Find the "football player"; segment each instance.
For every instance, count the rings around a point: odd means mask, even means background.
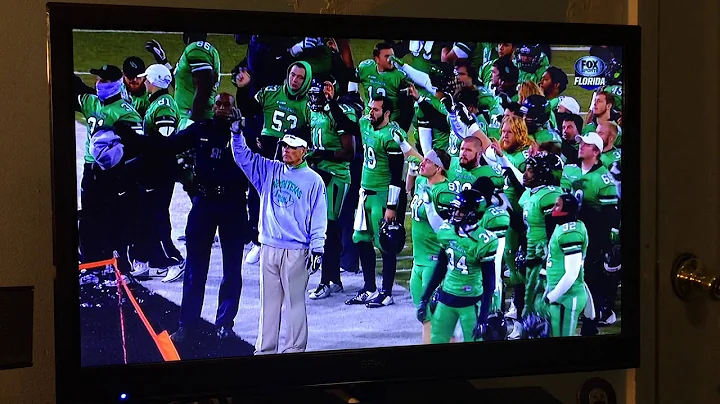
[[[494,262],[495,266],[495,287],[490,312],[502,312],[504,290],[502,278],[502,272],[503,254],[506,244],[506,235],[510,225],[510,215],[504,202],[495,196],[495,186],[492,181],[487,177],[479,177],[473,185],[473,189],[478,190],[483,197],[484,201],[484,206],[481,204],[480,210],[482,215],[479,225],[495,235],[498,240],[498,247]]]
[[[146,67],[144,61],[135,55],[130,57],[126,58],[123,64],[123,77],[125,86],[131,98],[133,106],[140,115],[144,116],[149,104],[149,94],[146,90],[144,83],[144,78],[139,75],[145,72]]]
[[[597,127],[599,124],[611,121],[616,122],[620,119],[620,115],[614,108],[615,97],[610,93],[606,91],[600,91],[595,94],[591,108],[591,109],[586,117],[586,125],[583,129],[583,134],[586,134],[590,132],[597,132]],[[618,136],[614,142],[616,146],[621,146],[621,139],[622,133],[618,130]]]
[[[455,73],[463,88],[473,88],[477,90],[479,97],[477,102],[478,106],[479,114],[482,114],[487,122],[491,122],[491,117],[495,115],[501,115],[503,111],[501,106],[495,100],[494,92],[485,86],[490,85],[490,78],[485,84],[476,78],[476,70],[465,60],[457,60],[455,67]],[[492,72],[492,65],[490,68],[490,75]]]
[[[519,82],[532,81],[539,84],[543,74],[549,65],[549,59],[542,50],[540,44],[523,44],[517,50],[516,48],[514,63],[520,69],[519,78]]]
[[[217,49],[207,41],[207,33],[183,33],[183,40],[185,47],[181,56],[174,69],[175,90],[174,97],[181,113],[181,120],[178,125],[178,130],[182,130],[196,120],[209,119],[213,117],[213,108],[214,100],[220,81],[220,58]],[[159,42],[152,40],[146,44],[146,48],[154,57],[157,63],[169,66],[165,52]]]
[[[568,76],[561,69],[551,65],[543,74],[539,84],[543,94],[548,101],[551,112],[550,124],[552,129],[557,129],[559,125],[555,114],[558,109],[561,99],[561,94],[566,90],[568,82]]]
[[[496,97],[504,94],[506,98],[516,102],[518,101],[517,86],[519,82],[519,69],[513,64],[510,56],[506,56],[497,59],[493,64],[491,79],[491,83],[495,90]]]
[[[561,140],[558,133],[549,129],[550,113],[549,105],[547,99],[541,95],[530,95],[521,105],[521,111],[525,119],[529,134],[534,141],[540,145],[547,143],[554,143],[560,146]]]
[[[618,282],[616,278],[605,273],[605,253],[610,252],[612,240],[618,232],[619,222],[617,189],[611,175],[600,159],[604,145],[601,137],[595,131],[583,136],[578,136],[580,165],[569,165],[564,168],[562,178],[562,187],[575,195],[580,204],[578,218],[585,223],[589,238],[589,244],[585,261],[585,280],[592,294],[596,311],[595,319],[587,319],[583,321],[581,334],[585,336],[597,335],[597,321],[606,320],[614,314],[602,309],[609,307],[608,299],[613,298],[608,295],[611,283]]]
[[[504,194],[509,204],[509,211],[512,220],[507,232],[505,247],[503,253],[505,262],[508,267],[508,286],[514,286],[514,299],[523,299],[524,276],[518,272],[515,261],[519,246],[523,244],[525,228],[522,224],[523,210],[519,204],[520,197],[525,190],[522,186],[523,174],[526,168],[526,162],[529,157],[533,142],[528,135],[524,119],[516,116],[506,116],[502,123],[502,136],[500,142],[493,141],[492,148],[497,160],[498,165],[504,170],[505,179]],[[516,307],[523,307],[522,303],[514,301],[507,316],[517,320]],[[512,184],[519,184],[521,187],[516,187]]]
[[[407,142],[405,133],[398,124],[390,119],[393,109],[392,101],[388,97],[376,96],[369,102],[370,112],[359,121],[365,159],[362,174],[360,195],[354,226],[353,242],[357,243],[364,277],[364,285],[353,298],[346,301],[347,305],[364,304],[369,308],[386,306],[393,304],[392,291],[395,275],[397,258],[395,251],[384,251],[379,241],[378,223],[404,223],[405,208],[407,204],[402,175],[404,161],[403,154],[420,156]],[[383,282],[381,291],[377,290],[375,279],[375,246],[380,250],[383,261]]]
[[[359,135],[358,118],[355,110],[347,105],[338,103],[335,94],[334,79],[330,76],[324,82],[313,78],[308,94],[309,103],[312,150],[306,158],[310,165],[324,180],[327,190],[328,221],[320,284],[309,295],[309,299],[323,299],[334,293],[343,292],[343,287],[340,277],[341,231],[338,220],[343,203],[351,182],[350,175],[350,163],[354,155],[353,135]]]
[[[501,193],[504,186],[504,181],[502,172],[497,164],[489,164],[484,157],[481,139],[471,136],[464,139],[461,144],[459,157],[452,157],[448,174],[448,179],[451,183],[449,188],[454,192],[458,193],[463,190],[470,189],[475,181],[482,176],[490,178],[495,186],[496,192]]]
[[[447,150],[450,134],[449,133],[450,129],[447,123],[447,110],[440,97],[446,98],[443,92],[437,92],[433,95],[424,90],[419,91],[414,84],[410,84],[408,94],[414,99],[416,104],[417,134],[420,149],[424,155],[434,149]]]
[[[591,304],[593,299],[588,299],[588,294],[584,280],[583,262],[587,252],[588,242],[588,233],[584,223],[577,218],[578,210],[578,201],[573,195],[563,194],[558,197],[552,212],[552,216],[555,220],[556,226],[549,241],[548,254],[546,263],[547,285],[545,297],[545,302],[548,306],[549,317],[553,337],[575,336],[577,324],[580,313],[584,311],[589,300]],[[590,310],[587,314],[590,318],[594,313]]]
[[[173,243],[171,237],[171,226],[169,210],[172,198],[174,186],[172,174],[165,171],[174,165],[174,159],[169,156],[154,156],[152,163],[155,167],[148,175],[151,186],[146,189],[146,195],[149,207],[152,211],[152,227],[154,235],[148,254],[150,258],[148,262],[135,261],[133,276],[141,276],[148,273],[150,268],[156,268],[159,275],[165,274],[163,282],[179,280],[183,273],[184,259]],[[146,71],[137,75],[143,80],[147,91],[149,104],[143,122],[143,128],[146,136],[169,137],[175,133],[180,120],[180,114],[178,106],[168,90],[173,78],[171,73],[166,66],[159,64],[153,64],[148,67]]]
[[[565,164],[578,164],[578,151],[579,145],[576,140],[577,136],[582,132],[583,124],[583,120],[579,115],[571,114],[564,114],[561,124],[562,132],[562,145],[561,143],[562,156],[565,160]]]
[[[613,163],[620,161],[622,156],[621,154],[621,150],[614,145],[615,141],[618,135],[619,129],[618,125],[614,122],[611,121],[597,125],[597,133],[603,141],[604,147],[600,156],[600,159],[604,166],[609,169]]]
[[[443,222],[447,217],[444,210],[455,198],[455,193],[450,191],[446,173],[450,163],[450,156],[444,151],[440,149],[429,151],[419,165],[413,164],[408,173],[408,187],[414,195],[410,207],[412,222],[413,256],[413,266],[410,281],[410,290],[415,308],[419,308],[423,293],[430,281],[435,264],[438,260],[437,252],[442,248],[437,238],[437,233]],[[418,320],[423,324],[422,337],[422,343],[430,343],[431,331],[430,311],[426,311],[426,315]]]
[[[389,120],[400,123],[404,131],[408,131],[412,117],[412,111],[408,117],[401,116],[402,109],[399,104],[400,90],[407,87],[409,82],[406,73],[396,68],[391,58],[395,54],[391,43],[381,42],[376,45],[373,50],[373,58],[362,61],[355,70],[348,87],[348,92],[358,92],[358,84],[361,84],[367,93],[366,114],[370,112],[371,101],[378,96],[386,97],[393,104],[393,113]]]
[[[479,74],[479,79],[482,84],[487,87],[492,91],[495,87],[492,87],[492,73],[494,64],[497,59],[507,56],[511,58],[514,54],[515,50],[514,44],[510,43],[497,43],[497,56],[493,59],[484,62],[480,69]]]
[[[547,256],[547,245],[555,224],[551,216],[552,209],[558,196],[562,193],[560,186],[560,175],[562,171],[562,164],[558,156],[545,152],[540,152],[530,157],[526,160],[526,169],[523,175],[523,186],[528,189],[522,194],[519,203],[523,210],[523,216],[526,226],[526,244],[524,250],[524,269],[518,268],[519,272],[525,274],[525,287],[524,308],[516,307],[524,317],[539,310],[537,299],[542,299],[544,288],[544,282],[541,275]]]
[[[494,262],[498,244],[496,235],[480,226],[481,210],[485,201],[477,190],[468,189],[461,192],[452,203],[451,218],[440,227],[437,237],[442,247],[438,252],[438,261],[435,266],[430,281],[424,291],[417,313],[419,319],[425,318],[429,299],[437,291],[437,305],[432,316],[431,344],[450,342],[457,324],[461,326],[464,341],[467,342],[479,339],[478,326],[483,326],[486,322],[495,288],[495,275]]]
[[[136,131],[142,135],[142,119],[135,109],[124,99],[123,73],[117,66],[105,65],[98,69],[91,69],[90,73],[96,76],[95,90],[85,85],[78,76],[74,76],[74,85],[76,100],[75,108],[85,117],[87,128],[83,174],[81,182],[81,204],[82,212],[79,218],[79,239],[82,262],[89,262],[113,258],[113,251],[119,254],[119,270],[124,274],[130,274],[130,263],[127,258],[128,240],[120,240],[120,235],[107,231],[105,221],[114,214],[112,206],[123,207],[123,202],[119,201],[116,192],[108,191],[108,177],[91,152],[90,144],[92,138],[100,128],[110,127],[120,121],[126,122]],[[128,195],[123,200],[132,196]]]

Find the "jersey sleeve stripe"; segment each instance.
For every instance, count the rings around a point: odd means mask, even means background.
[[[198,71],[207,70],[213,70],[213,67],[209,65],[204,65],[206,66],[194,67],[191,70],[193,73]]]
[[[401,152],[392,151],[388,151],[387,154],[392,155],[401,155],[404,154],[400,151]]]
[[[618,203],[618,199],[617,196],[598,196],[598,199],[600,203],[605,205],[608,204],[616,204]]]

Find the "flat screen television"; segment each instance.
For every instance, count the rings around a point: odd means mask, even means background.
[[[89,5],[49,4],[49,79],[52,101],[52,126],[58,401],[118,402],[367,381],[490,377],[634,367],[639,366],[639,127],[640,28],[600,25],[321,15]],[[252,195],[256,187],[265,190],[259,209]]]

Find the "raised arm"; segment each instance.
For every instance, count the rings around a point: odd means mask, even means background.
[[[262,187],[265,179],[270,173],[274,165],[281,165],[282,163],[265,158],[256,153],[252,152],[249,148],[245,140],[244,135],[239,126],[239,121],[232,124],[232,139],[231,141],[234,159],[236,163],[242,170],[259,193],[263,191]]]

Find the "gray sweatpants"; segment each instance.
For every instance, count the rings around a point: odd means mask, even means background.
[[[285,346],[280,353],[304,352],[307,345],[308,336],[306,306],[305,299],[309,276],[307,266],[309,249],[291,250],[271,247],[265,244],[261,246],[260,263],[260,316],[258,336],[255,346],[255,355],[278,353],[278,348],[282,306],[285,305],[285,319],[287,333],[285,339]]]

